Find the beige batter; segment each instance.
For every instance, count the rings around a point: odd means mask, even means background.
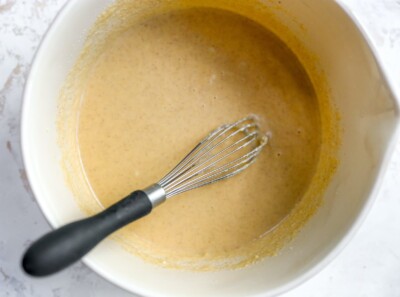
[[[79,142],[82,160],[89,181],[100,202],[107,207],[136,189],[141,189],[158,180],[166,173],[209,131],[223,123],[233,121],[252,113],[261,116],[265,129],[272,131],[272,140],[254,166],[236,178],[173,198],[158,208],[149,216],[127,227],[134,241],[136,236],[149,244],[149,248],[159,253],[180,258],[200,258],[204,256],[221,256],[262,236],[287,216],[307,188],[318,158],[320,141],[319,110],[313,89],[303,69],[291,52],[277,38],[260,26],[240,16],[219,10],[195,9],[169,13],[142,21],[117,37],[107,48],[93,69],[84,94],[79,123]]]
[[[258,0],[235,1],[227,0],[119,0],[104,12],[90,31],[82,51],[65,83],[59,99],[58,135],[66,181],[81,208],[90,216],[138,189],[142,189],[159,180],[211,130],[222,124],[235,121],[249,114],[256,114],[260,117],[263,130],[271,132],[272,137],[255,164],[234,178],[174,197],[155,209],[150,215],[118,231],[112,238],[130,252],[148,261],[165,267],[201,270],[242,267],[265,257],[274,255],[291,240],[317,209],[337,164],[336,153],[338,149],[338,123],[325,80],[316,60],[297,39],[271,12],[271,7]],[[280,11],[278,3],[273,9]]]

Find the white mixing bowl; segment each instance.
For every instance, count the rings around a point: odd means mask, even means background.
[[[110,281],[130,291],[147,296],[230,296],[273,296],[296,286],[316,273],[330,261],[350,239],[363,220],[375,197],[399,130],[399,103],[393,95],[370,45],[357,22],[342,4],[332,1],[311,0],[297,1],[281,0],[279,5],[285,9],[271,8],[281,22],[294,32],[300,32],[299,23],[308,33],[298,37],[318,58],[327,76],[333,99],[340,113],[343,132],[340,153],[340,165],[325,195],[323,205],[294,240],[276,256],[240,270],[197,273],[164,269],[144,262],[123,250],[118,244],[111,240],[106,240],[84,258],[84,262],[95,271]],[[22,120],[22,148],[25,165],[29,181],[40,207],[52,226],[56,227],[83,216],[65,182],[59,160],[60,156],[56,134],[57,101],[60,88],[80,51],[87,31],[102,12],[113,0],[71,0],[60,13],[48,32],[35,58],[25,91]]]

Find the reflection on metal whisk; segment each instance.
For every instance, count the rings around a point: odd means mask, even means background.
[[[176,167],[157,183],[143,190],[135,191],[123,199],[96,215],[64,226],[47,234],[32,244],[25,254],[23,260],[23,268],[29,274],[37,276],[49,275],[68,266],[82,257],[103,239],[116,230],[150,213],[153,208],[169,197],[231,177],[243,171],[252,164],[268,141],[268,137],[261,133],[255,116],[248,116],[234,123],[221,126],[212,132],[195,147]]]
[[[252,114],[234,123],[223,125],[213,131],[205,138],[172,170],[156,184],[144,190],[149,196],[154,206],[166,199],[178,194],[222,180],[233,176],[241,172],[250,166],[254,161],[268,141],[268,137],[260,132],[257,117]],[[151,195],[154,190],[155,194]]]

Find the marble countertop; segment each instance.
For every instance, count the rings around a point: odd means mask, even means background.
[[[0,296],[21,297],[32,296],[45,297],[134,296],[104,280],[81,263],[75,264],[70,268],[54,276],[43,279],[32,279],[23,274],[19,266],[20,257],[23,251],[31,241],[50,228],[43,216],[30,190],[22,164],[19,135],[21,102],[24,83],[28,74],[32,58],[44,33],[66,0],[0,0],[0,191],[1,195],[0,220]],[[400,295],[400,141],[397,146],[378,197],[368,217],[362,227],[351,242],[339,256],[319,274],[299,287],[283,296],[288,297],[326,297],[330,296],[353,297],[396,297]],[[393,84],[400,99],[400,0],[343,0],[365,28],[382,61],[389,78]]]

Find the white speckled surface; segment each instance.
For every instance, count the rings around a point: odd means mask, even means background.
[[[80,263],[57,275],[43,279],[33,279],[24,275],[19,267],[19,263],[22,252],[32,240],[50,228],[40,211],[29,188],[23,168],[20,149],[19,130],[20,112],[23,87],[34,53],[45,31],[66,0],[0,0],[0,198],[0,296],[79,297],[100,296],[134,296],[105,281]],[[361,229],[343,252],[323,271],[303,285],[283,296],[289,297],[321,297],[325,296],[358,297],[364,296],[379,297],[400,297],[400,143],[398,143],[378,198],[373,208]],[[368,33],[400,100],[400,0],[343,0],[351,9]]]

